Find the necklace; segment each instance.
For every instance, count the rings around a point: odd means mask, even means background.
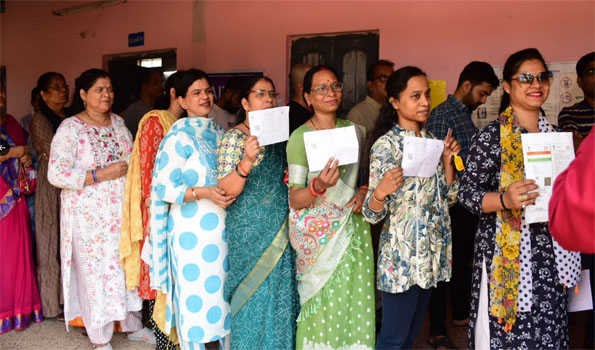
[[[311,123],[314,130],[322,130],[322,129],[318,127],[316,123],[314,122],[314,118],[313,116],[310,120],[310,124]],[[331,128],[332,129],[335,127]],[[335,126],[336,128],[336,125]]]
[[[100,122],[97,121],[91,117],[91,116],[86,109],[84,112],[89,121],[93,122],[90,124],[97,124],[97,126],[104,127],[109,126],[109,116],[106,118],[105,118]]]

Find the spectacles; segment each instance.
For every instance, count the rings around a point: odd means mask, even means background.
[[[542,84],[546,83],[550,83],[550,80],[553,76],[552,72],[548,71],[543,71],[545,72],[540,72],[535,75],[532,73],[528,72],[520,73],[516,78],[512,78],[512,80],[517,80],[519,83],[524,84],[532,84],[536,78],[538,82]]]
[[[254,93],[257,98],[260,99],[264,99],[267,94],[271,99],[274,99],[278,97],[279,95],[280,94],[273,90],[270,90],[270,91],[259,89],[255,89],[257,90],[250,90],[250,92]]]
[[[388,81],[389,77],[390,76],[386,75],[382,74],[383,75],[380,75],[376,77],[375,76],[375,80],[379,80],[380,82],[385,83]]]
[[[331,89],[335,92],[342,92],[343,88],[343,83],[339,82],[335,82],[337,83],[333,83],[329,86],[327,85],[323,85],[310,89],[313,91],[321,95],[325,96],[329,93]]]
[[[69,90],[69,85],[51,85],[53,86],[48,86],[48,89],[51,89],[56,91],[65,90]]]

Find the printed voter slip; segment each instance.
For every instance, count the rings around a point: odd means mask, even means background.
[[[310,131],[303,134],[309,171],[318,171],[323,169],[331,157],[339,161],[339,165],[345,165],[358,162],[359,152],[359,144],[354,126],[350,126],[333,129]]]
[[[546,222],[548,221],[548,206],[552,193],[554,183],[557,176],[567,168],[570,163],[574,158],[574,150],[572,137],[572,133],[566,132],[556,132],[552,133],[527,133],[521,135],[524,162],[525,178],[534,180],[539,187],[538,191],[540,195],[537,198],[534,205],[527,206],[525,209],[525,217],[527,224]]]
[[[401,166],[402,167],[404,176],[427,177],[431,177],[436,173],[437,167],[444,149],[444,142],[440,140],[417,137],[409,136],[403,136],[403,154]]]
[[[250,125],[250,130],[251,134],[257,137],[259,145],[260,147],[281,142],[287,141],[289,137],[289,106],[284,106],[248,112],[248,116]]]

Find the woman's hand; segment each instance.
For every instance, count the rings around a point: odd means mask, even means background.
[[[24,166],[27,167],[31,166],[32,162],[32,156],[28,153],[19,158],[20,163]]]
[[[97,170],[97,176],[100,181],[114,180],[126,175],[128,168],[128,164],[124,161],[120,161],[111,164],[104,168]]]
[[[527,205],[531,205],[535,204],[535,200],[540,194],[536,192],[531,192],[538,189],[538,187],[535,183],[535,180],[524,180],[511,184],[503,195],[503,200],[505,205],[507,209],[520,209],[526,207]]]
[[[354,196],[350,202],[345,205],[349,207],[353,206],[353,212],[356,213],[361,213],[364,200],[367,193],[367,188],[363,187],[360,187],[358,191]]]
[[[442,160],[445,165],[451,164],[451,158],[455,155],[459,153],[461,149],[461,147],[457,140],[452,136],[452,129],[449,129],[448,133],[445,138],[443,142],[444,142],[444,149],[442,155]]]
[[[247,140],[244,146],[244,159],[249,162],[250,165],[255,162],[257,156],[258,156],[260,149],[260,147],[256,136],[250,136]]]
[[[316,179],[317,179],[314,185],[314,190],[318,193],[322,193],[328,188],[332,187],[336,184],[338,180],[340,175],[340,171],[338,167],[339,161],[332,158],[330,158],[326,165],[320,173]]]
[[[225,191],[221,189],[216,186],[211,186],[207,187],[202,187],[206,192],[204,197],[208,198],[212,201],[218,206],[224,209],[226,208],[234,202],[236,198],[230,195],[226,195]],[[197,189],[199,188],[194,188]]]
[[[393,169],[386,172],[382,179],[374,191],[376,199],[382,201],[389,195],[395,192],[402,186],[403,182],[403,173],[402,168],[398,167]]]

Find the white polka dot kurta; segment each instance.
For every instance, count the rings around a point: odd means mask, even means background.
[[[177,121],[163,140],[156,158],[152,188],[151,227],[151,240],[153,245],[167,246],[166,252],[162,253],[159,249],[153,249],[153,275],[158,275],[157,284],[164,281],[171,286],[173,314],[168,306],[167,321],[175,324],[183,349],[199,348],[199,344],[221,339],[229,333],[231,320],[230,307],[223,295],[223,287],[229,268],[225,230],[225,211],[208,199],[201,199],[197,201],[183,202],[184,195],[188,187],[196,186],[203,187],[216,185],[216,156],[217,142],[223,131],[208,118],[192,117]],[[165,259],[170,262],[166,266],[158,263]],[[152,210],[161,206],[170,210]]]

